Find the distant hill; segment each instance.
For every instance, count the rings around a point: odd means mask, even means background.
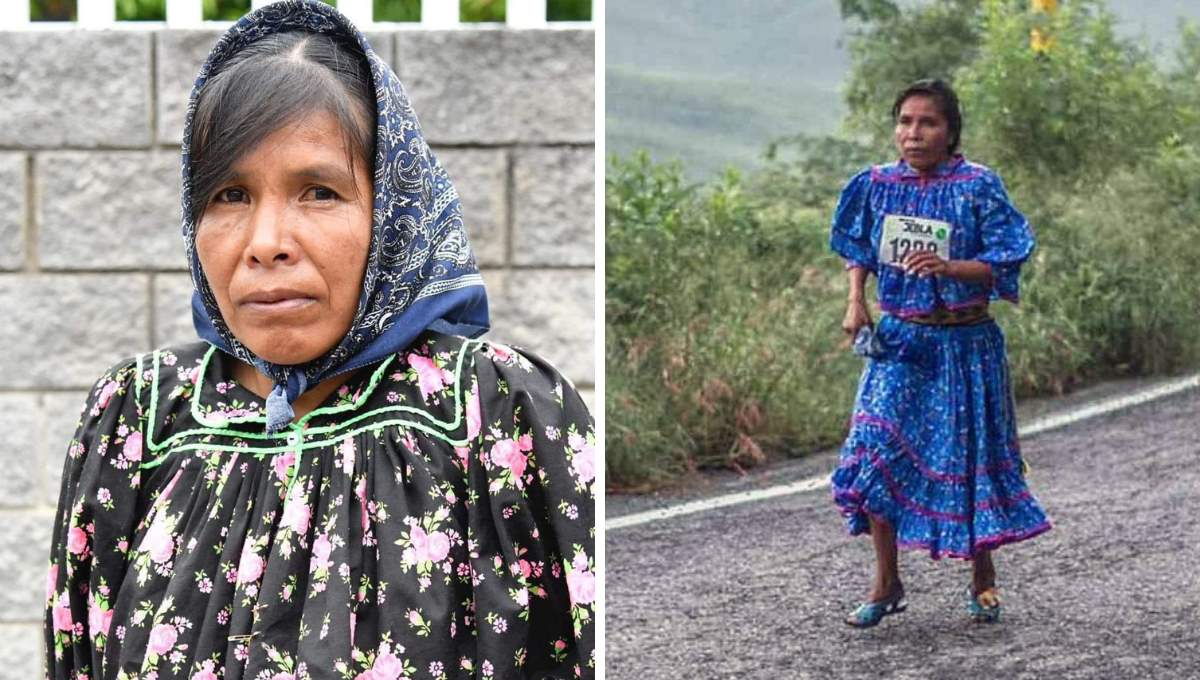
[[[637,148],[647,148],[657,160],[683,159],[692,177],[706,177],[729,165],[744,167],[753,165],[770,139],[799,132],[834,133],[845,111],[839,89],[850,67],[844,44],[847,33],[835,0],[663,0],[652,2],[607,0],[605,16],[606,52],[605,100],[606,152],[625,155]],[[1200,22],[1200,0],[1109,0],[1123,34],[1154,50],[1165,63],[1177,43],[1180,18]]]

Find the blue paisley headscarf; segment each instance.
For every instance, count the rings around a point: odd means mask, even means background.
[[[475,337],[488,330],[487,300],[481,276],[464,230],[457,192],[423,138],[414,111],[396,74],[378,57],[355,26],[331,6],[311,0],[284,0],[253,11],[238,21],[217,43],[198,74],[188,106],[182,144],[182,198],[183,230],[195,291],[192,302],[193,320],[200,337],[230,355],[248,362],[276,382],[266,406],[268,434],[285,427],[295,417],[291,404],[310,387],[326,378],[368,365],[406,348],[426,329]],[[377,102],[377,124],[374,182],[373,232],[359,306],[349,331],[339,344],[316,360],[293,366],[273,364],[256,356],[233,335],[222,318],[196,253],[196,225],[192,219],[192,184],[189,161],[193,122],[198,96],[207,80],[231,55],[257,39],[285,29],[344,36],[357,41],[369,61]]]

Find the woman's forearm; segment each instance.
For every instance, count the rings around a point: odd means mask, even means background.
[[[849,291],[848,302],[861,302],[865,301],[865,282],[869,271],[864,267],[853,267],[847,270],[849,283]]]
[[[989,263],[972,260],[952,260],[947,263],[947,270],[946,275],[959,280],[970,282],[988,282],[992,277],[992,269]]]

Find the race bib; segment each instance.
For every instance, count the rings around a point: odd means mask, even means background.
[[[879,262],[886,265],[898,266],[909,253],[919,251],[929,251],[937,254],[944,259],[950,259],[950,237],[952,225],[944,221],[908,216],[890,214],[884,217],[883,227],[878,249]]]

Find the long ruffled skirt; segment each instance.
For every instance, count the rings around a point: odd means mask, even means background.
[[[995,322],[966,326],[921,326],[885,314],[876,331],[885,351],[869,361],[861,379],[849,433],[832,479],[833,497],[852,535],[869,533],[869,515],[894,526],[900,548],[927,550],[934,560],[944,556],[969,559],[977,552],[1036,536],[1052,527],[1024,479],[1003,336]]]

